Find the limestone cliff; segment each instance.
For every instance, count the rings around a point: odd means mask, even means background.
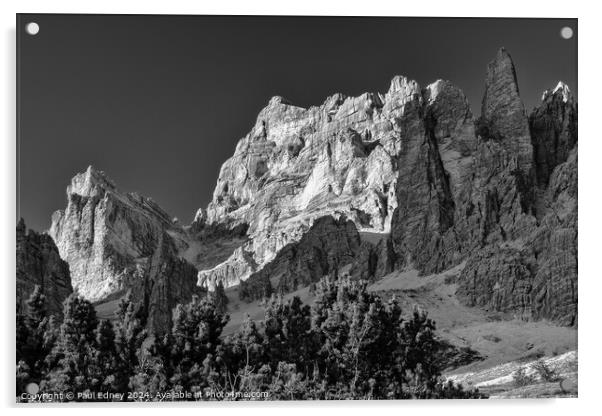
[[[275,257],[282,248],[301,239],[316,219],[327,215],[344,216],[353,222],[360,231],[387,235],[391,229],[391,221],[399,200],[396,194],[397,181],[412,182],[412,137],[424,137],[425,123],[423,115],[425,102],[429,103],[430,117],[444,119],[454,102],[461,105],[452,109],[453,118],[433,127],[433,143],[438,140],[441,146],[449,150],[433,169],[443,169],[443,163],[451,171],[451,177],[442,184],[442,209],[448,209],[452,192],[460,192],[462,185],[468,178],[469,155],[475,141],[472,117],[465,98],[460,90],[441,80],[422,91],[416,82],[403,77],[394,77],[387,94],[366,93],[358,97],[347,97],[341,94],[330,96],[321,106],[305,109],[292,105],[280,97],[274,97],[260,113],[253,130],[238,143],[234,154],[222,167],[212,201],[205,212],[201,210],[192,228],[198,230],[205,226],[218,223],[233,226],[247,223],[249,240],[244,247],[248,263],[243,266],[239,252],[216,268],[203,270],[199,274],[201,281],[210,281],[213,274],[218,274],[227,286],[236,284],[253,270],[260,269]]]
[[[200,210],[192,228],[198,232],[218,224],[227,228],[248,225],[248,240],[216,267],[200,269],[200,284],[222,280],[227,287],[253,276],[285,290],[292,289],[301,263],[319,262],[324,250],[300,250],[317,219],[330,216],[347,218],[360,233],[380,235],[378,245],[362,240],[354,252],[349,271],[356,276],[374,279],[395,269],[414,268],[424,274],[440,272],[466,261],[464,272],[460,275],[458,294],[463,302],[509,313],[520,318],[549,318],[569,325],[576,321],[576,232],[577,106],[567,86],[561,83],[554,91],[544,93],[542,105],[528,117],[520,97],[516,70],[509,53],[502,48],[486,68],[485,87],[480,116],[475,118],[461,89],[441,79],[423,89],[415,82],[400,76],[394,77],[386,94],[367,93],[355,98],[336,93],[318,107],[300,108],[277,96],[259,113],[255,126],[238,144],[233,156],[223,164],[212,200],[206,211]],[[313,272],[304,270],[307,279],[296,280],[302,285],[313,279]]]
[[[178,303],[187,301],[197,289],[196,268],[179,256],[179,251],[187,248],[183,230],[173,224],[168,215],[152,200],[138,195],[121,193],[110,179],[102,172],[90,167],[86,171],[75,176],[67,189],[67,208],[63,211],[58,211],[53,214],[50,234],[56,242],[61,256],[69,264],[74,289],[90,301],[101,302],[117,298],[130,289],[136,300],[142,303],[148,314],[150,329],[162,332],[168,328],[172,308]]]
[[[23,310],[25,303],[33,291],[36,285],[42,289],[42,293],[46,296],[46,306],[48,314],[62,314],[62,302],[73,292],[68,264],[60,258],[59,252],[52,238],[46,234],[41,234],[31,230],[27,230],[23,219],[20,219],[16,229],[16,286],[17,308]]]
[[[546,186],[555,167],[567,160],[568,155],[577,142],[577,105],[567,85],[560,82],[553,91],[545,91],[542,98],[542,105],[534,110],[529,118],[530,128],[532,138],[537,181],[540,186]]]
[[[299,241],[287,244],[278,254],[259,271],[254,273],[243,283],[251,293],[249,297],[260,297],[261,291],[253,290],[253,287],[262,287],[263,284],[271,286],[278,293],[286,293],[309,285],[316,282],[324,276],[336,272],[344,266],[352,264],[359,254],[361,243],[359,234],[353,222],[343,217],[336,219],[331,216],[318,218]]]
[[[533,170],[529,179],[530,190],[534,198],[534,204],[529,210],[524,202],[514,204],[515,209],[510,209],[508,204],[492,204],[494,217],[500,220],[491,222],[500,226],[500,235],[478,250],[473,251],[461,276],[458,294],[467,304],[484,306],[525,319],[550,319],[565,325],[575,325],[577,321],[577,111],[576,104],[567,86],[561,83],[554,91],[544,93],[541,106],[535,109],[529,117],[530,136],[534,150]],[[505,194],[520,197],[519,191],[524,182],[516,181],[515,185],[510,186]],[[514,224],[510,229],[504,224]]]

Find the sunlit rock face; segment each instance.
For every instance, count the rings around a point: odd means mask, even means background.
[[[240,140],[233,155],[222,167],[212,201],[205,212],[201,211],[191,229],[200,230],[199,224],[248,224],[249,241],[243,248],[249,263],[243,268],[239,252],[214,270],[202,270],[198,277],[203,282],[212,280],[211,274],[219,274],[227,285],[235,284],[255,269],[260,269],[286,245],[300,240],[316,219],[328,215],[351,220],[360,231],[386,234],[390,232],[393,213],[397,207],[396,184],[400,169],[399,155],[407,147],[402,137],[423,125],[420,115],[423,103],[423,93],[417,83],[404,77],[394,77],[386,94],[366,93],[358,97],[347,97],[341,94],[332,95],[320,106],[307,109],[296,107],[280,97],[274,97],[259,114],[255,125],[247,136]],[[457,174],[456,180],[461,181],[464,167],[462,157],[454,155],[447,161]],[[446,129],[457,130],[456,126],[447,126]],[[225,275],[226,269],[234,273]]]
[[[135,300],[142,302],[148,314],[150,328],[159,332],[165,331],[169,325],[172,308],[178,303],[188,301],[197,289],[196,268],[180,257],[179,252],[187,247],[183,231],[173,224],[169,216],[152,200],[136,194],[125,194],[120,192],[112,181],[102,172],[90,167],[86,171],[75,176],[67,189],[67,206],[65,210],[54,212],[49,233],[56,242],[61,257],[69,264],[73,286],[82,296],[93,302],[110,300],[122,296],[126,291],[131,290]]]
[[[56,315],[62,314],[62,302],[73,292],[69,270],[69,265],[61,259],[58,249],[53,240],[48,234],[38,233],[32,230],[27,230],[24,220],[20,219],[16,229],[16,283],[17,309],[26,312],[26,302],[36,286],[40,287],[46,298],[45,306],[48,313]]]
[[[237,247],[227,260],[210,269],[202,270],[198,272],[198,286],[206,288],[212,292],[220,282],[225,286],[232,286],[237,284],[242,280],[247,280],[257,268],[253,259],[249,253],[242,247]]]
[[[441,79],[424,88],[403,76],[394,77],[386,94],[367,93],[355,98],[336,93],[318,107],[301,108],[275,96],[259,114],[255,126],[238,144],[233,156],[223,164],[212,200],[206,210],[200,210],[191,229],[199,233],[217,225],[228,228],[246,225],[248,239],[228,258],[210,268],[200,268],[199,283],[209,287],[221,280],[227,287],[254,276],[269,277],[277,287],[291,289],[290,276],[298,276],[300,262],[313,263],[333,250],[305,250],[307,237],[316,220],[331,216],[336,221],[348,221],[361,233],[381,235],[377,243],[361,241],[352,258],[345,258],[353,275],[374,279],[394,269],[414,268],[425,274],[440,272],[466,261],[466,267],[459,281],[458,295],[465,303],[503,311],[523,319],[550,318],[569,325],[576,321],[576,226],[577,106],[567,86],[561,83],[553,92],[545,92],[541,106],[528,117],[520,97],[516,70],[508,52],[501,48],[485,70],[485,85],[480,117],[475,117],[461,89]],[[558,209],[566,215],[554,216]]]

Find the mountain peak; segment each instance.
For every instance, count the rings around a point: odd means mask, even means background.
[[[503,46],[499,48],[496,55],[496,59],[511,59],[510,53],[508,52],[504,46]]]
[[[532,163],[532,146],[529,131],[528,120],[523,103],[520,97],[518,83],[514,64],[510,54],[502,47],[497,53],[494,59],[487,65],[485,89],[481,107],[481,118],[487,123],[489,130],[495,132],[503,141],[503,145],[509,152],[517,157],[520,170],[526,174],[530,171]]]
[[[273,96],[269,101],[268,106],[279,105],[279,104],[288,105],[292,105],[292,103],[284,97],[276,95],[278,96]]]
[[[70,185],[67,190],[68,193],[73,193],[85,196],[91,196],[99,191],[114,190],[116,189],[116,185],[112,180],[108,178],[104,172],[90,165],[85,172],[79,173],[73,177]]]
[[[482,114],[487,117],[493,112],[498,109],[494,107],[502,98],[506,101],[512,101],[518,106],[520,101],[518,83],[514,63],[509,53],[502,46],[498,51],[494,59],[487,64],[486,79],[486,91],[483,99],[482,108]]]
[[[461,89],[448,80],[439,79],[434,82],[430,84],[425,88],[423,93],[425,101],[430,102],[435,100],[438,96],[443,95],[452,95],[460,97],[465,101],[466,101],[465,95]]]
[[[547,103],[551,103],[557,100],[569,105],[573,105],[575,101],[573,94],[567,84],[560,80],[553,90],[545,90],[542,94],[541,100],[543,104]]]
[[[414,80],[412,80],[405,76],[401,75],[397,75],[392,78],[389,89],[388,93],[394,93],[400,91],[402,91],[410,93],[418,91],[419,93],[420,89],[418,83]]]
[[[563,81],[559,81],[557,85],[553,90],[551,94],[546,90],[543,95],[542,101],[545,101],[549,96],[553,96],[560,95],[564,103],[573,102],[573,95],[568,86]]]
[[[122,193],[104,173],[90,165],[85,171],[75,175],[67,189],[67,207],[53,214],[49,235],[56,243],[60,256],[68,262],[73,286],[82,296],[91,301],[101,301],[131,289],[136,302],[143,302],[149,321],[149,328],[161,332],[169,328],[170,312],[176,303],[188,301],[196,289],[196,269],[179,255],[178,249],[187,245],[183,240],[185,233],[157,203],[136,193]]]

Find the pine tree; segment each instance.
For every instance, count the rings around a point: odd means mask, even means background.
[[[130,377],[140,371],[140,356],[143,343],[147,337],[147,332],[144,326],[142,308],[134,303],[131,291],[128,291],[125,297],[120,301],[116,314],[114,349],[115,349],[116,359],[114,374],[115,377],[114,384],[116,391],[125,392],[129,390]]]
[[[226,294],[225,295],[225,290],[222,282],[220,281],[216,286],[214,292],[208,292],[208,296],[214,303],[218,312],[224,315],[227,311],[227,307],[229,300]]]
[[[440,376],[443,345],[435,336],[435,324],[422,312],[416,309],[405,319],[396,299],[385,301],[367,289],[367,282],[332,276],[325,278],[316,284],[314,304],[309,308],[297,297],[285,302],[281,296],[272,296],[266,304],[263,322],[259,325],[248,317],[234,334],[222,338],[222,331],[229,319],[223,310],[225,294],[221,285],[213,295],[201,299],[195,296],[190,303],[177,306],[174,311],[171,330],[164,335],[146,334],[144,310],[135,304],[130,293],[119,304],[115,324],[105,320],[98,322],[93,305],[74,294],[64,302],[63,322],[58,328],[53,318],[46,317],[43,294],[36,288],[27,304],[27,313],[18,315],[17,387],[22,390],[29,381],[42,379],[42,391],[61,392],[109,391],[116,392],[134,391],[143,393],[138,400],[151,400],[158,393],[170,390],[202,393],[201,397],[210,398],[209,392],[242,392],[244,400],[250,392],[269,392],[271,399],[337,399],[468,398],[481,397],[477,391],[465,391],[451,383],[443,383]]]
[[[257,382],[254,378],[267,361],[265,353],[263,335],[255,322],[247,316],[244,321],[239,330],[225,339],[223,349],[220,350],[219,362],[223,364],[220,371],[223,376],[221,383],[222,389],[230,391],[250,391],[253,384]]]
[[[18,369],[21,382],[34,382],[39,383],[42,377],[47,371],[45,359],[52,349],[56,339],[56,326],[54,317],[50,317],[46,316],[45,297],[40,286],[36,285],[32,293],[26,302],[26,314],[17,313],[17,362],[20,363]]]
[[[103,391],[114,392],[124,392],[116,348],[115,343],[115,334],[112,323],[107,320],[100,321],[96,330],[94,365],[95,376],[100,382]]]
[[[243,301],[250,302],[254,300],[268,300],[274,292],[269,276],[263,273],[251,277],[245,281],[241,281],[239,285],[239,299]]]
[[[229,317],[218,311],[214,303],[206,298],[201,299],[194,295],[192,300],[189,304],[177,306],[174,311],[172,329],[170,333],[166,335],[161,343],[157,343],[153,360],[164,367],[163,371],[169,383],[174,390],[191,391],[201,390],[207,387],[207,382],[204,371],[203,364],[208,355],[215,355],[221,341],[220,337],[223,329],[228,321]]]
[[[138,352],[138,362],[136,366],[132,371],[132,374],[129,380],[129,390],[135,392],[142,393],[136,398],[141,401],[147,401],[154,397],[156,397],[157,393],[168,391],[171,387],[169,380],[174,370],[168,367],[171,363],[169,356],[169,347],[171,338],[167,334],[165,339],[161,339],[154,336],[150,336],[145,343],[145,346],[141,346]]]
[[[91,303],[81,298],[75,293],[69,296],[64,302],[63,321],[60,327],[56,344],[51,353],[47,356],[46,361],[48,365],[52,369],[43,382],[41,388],[46,391],[55,392],[69,392],[100,391],[101,380],[98,371],[95,360],[97,356],[97,343],[96,339],[98,322],[94,308]]]
[[[265,315],[263,323],[265,337],[264,346],[271,365],[274,369],[282,362],[294,363],[297,368],[302,369],[307,373],[312,373],[314,364],[313,357],[319,346],[315,334],[311,329],[311,310],[309,306],[303,304],[297,296],[285,303],[281,297],[272,296],[265,309]]]
[[[16,318],[16,363],[26,360],[27,355],[27,351],[26,347],[29,335],[29,329],[26,323],[26,317],[24,313],[17,307]]]
[[[329,387],[328,398],[422,398],[438,396],[440,389],[440,372],[437,357],[441,350],[441,345],[434,335],[435,325],[424,313],[415,310],[408,321],[403,321],[401,311],[395,299],[386,303],[378,296],[367,290],[367,282],[333,277],[319,281],[316,290],[316,299],[312,308],[312,330],[317,334],[321,347],[315,358],[322,379]]]
[[[434,322],[428,318],[426,313],[415,307],[410,318],[403,323],[403,329],[399,334],[400,341],[403,354],[399,360],[398,365],[405,369],[412,383],[412,396],[416,398],[430,398],[439,381],[441,371],[437,364],[438,363],[437,356],[441,353],[443,347],[434,335],[435,327]]]
[[[24,392],[27,385],[31,382],[31,378],[30,373],[31,371],[27,363],[23,360],[18,360],[16,367],[16,383],[17,401],[20,397],[20,394]]]
[[[28,325],[33,328],[38,326],[47,315],[46,306],[46,298],[42,290],[41,286],[36,285],[32,293],[26,302],[28,312],[27,316],[28,320]]]

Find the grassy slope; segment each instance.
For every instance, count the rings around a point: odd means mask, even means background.
[[[419,307],[427,311],[429,315],[436,323],[439,334],[459,347],[469,347],[479,352],[485,359],[451,371],[447,376],[456,378],[464,384],[472,385],[499,378],[501,374],[506,376],[503,383],[480,388],[500,397],[528,397],[570,395],[561,390],[558,382],[543,384],[538,382],[531,386],[516,388],[508,380],[509,375],[521,365],[542,357],[557,357],[577,349],[577,329],[557,326],[546,321],[528,322],[514,319],[510,316],[462,305],[455,296],[456,284],[452,282],[464,265],[462,264],[441,274],[420,277],[416,271],[394,272],[369,286],[370,290],[380,293],[384,297],[395,295],[404,311],[411,311],[413,307]],[[234,332],[241,324],[247,315],[258,321],[263,319],[263,309],[260,302],[245,303],[238,300],[238,288],[230,288],[226,292],[229,299],[230,321],[224,330],[226,334]],[[304,303],[311,303],[313,299],[307,287],[287,295],[287,300],[298,295]],[[564,378],[576,381],[576,372],[567,371]]]
[[[565,394],[559,390],[558,382],[547,386],[540,383],[515,390],[507,381],[507,370],[540,357],[556,357],[568,352],[577,350],[577,329],[556,326],[546,321],[528,322],[514,319],[510,316],[462,305],[455,296],[456,286],[454,277],[461,271],[463,264],[443,273],[420,277],[415,270],[393,272],[369,286],[369,290],[376,292],[387,298],[395,294],[404,311],[410,311],[416,306],[426,310],[431,318],[436,322],[438,331],[442,336],[459,347],[469,347],[479,352],[485,359],[454,370],[445,376],[457,377],[465,384],[473,385],[498,378],[504,372],[506,382],[499,385],[486,387],[493,393],[500,396],[519,396],[528,397]],[[263,307],[260,301],[248,303],[239,300],[237,286],[226,290],[229,301],[230,320],[224,331],[225,335],[231,334],[238,329],[247,316],[257,321],[263,320]],[[115,300],[96,306],[100,318],[111,318],[119,300]],[[298,295],[304,303],[309,304],[314,300],[307,287],[284,296],[286,300]],[[576,380],[576,373],[565,376]]]
[[[445,284],[446,276],[456,275],[464,265],[454,268],[441,274],[419,277],[417,271],[395,272],[372,284],[369,289],[388,297],[394,294],[405,311],[411,311],[414,305],[424,309],[436,323],[439,333],[455,345],[471,347],[487,357],[484,361],[475,362],[470,368],[463,368],[455,371],[474,371],[510,361],[545,355],[558,355],[577,348],[577,331],[572,328],[560,327],[545,321],[526,322],[480,309],[463,306],[455,296],[456,284]],[[234,332],[248,315],[255,320],[261,320],[263,316],[263,309],[259,301],[249,303],[241,302],[238,298],[238,289],[234,287],[225,291],[230,300],[229,306],[230,320],[225,330],[226,334]],[[313,299],[309,292],[308,287],[289,294],[284,297],[288,299],[298,295],[304,303],[311,303]]]
[[[453,281],[453,277],[459,273],[463,265],[440,274],[421,277],[414,271],[393,273],[372,285],[371,289],[387,294],[395,294],[405,310],[416,305],[426,310],[431,318],[435,321],[440,334],[456,345],[471,347],[487,357],[484,361],[474,363],[470,369],[474,371],[510,361],[545,355],[558,355],[577,348],[577,332],[574,328],[560,327],[545,321],[529,322],[514,319],[510,316],[484,310],[480,308],[472,308],[461,305],[455,295],[456,283],[446,283],[446,276],[448,281]]]

